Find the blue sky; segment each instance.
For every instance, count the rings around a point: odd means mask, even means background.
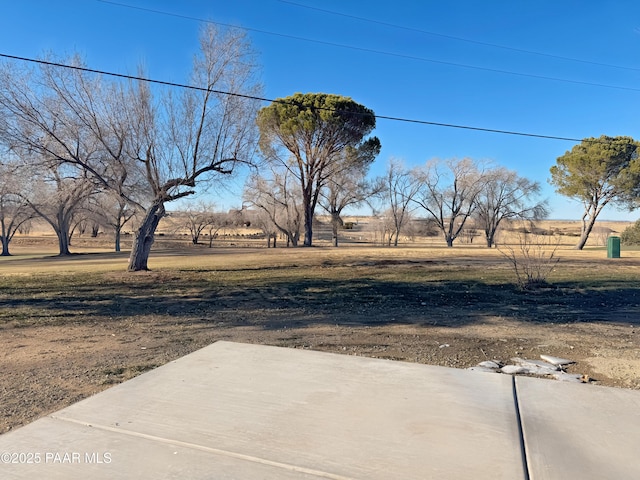
[[[542,0],[528,2],[508,0],[423,1],[265,0],[120,0],[118,5],[97,0],[25,0],[3,3],[0,33],[0,53],[36,58],[49,50],[61,55],[81,52],[90,68],[134,75],[142,62],[151,78],[186,83],[193,54],[196,50],[199,24],[196,18],[247,28],[250,39],[260,58],[266,98],[284,97],[297,92],[325,92],[349,96],[384,116],[580,139],[604,134],[640,137],[640,3],[636,1]],[[421,164],[432,158],[468,157],[495,162],[541,183],[555,219],[580,219],[582,205],[555,194],[548,182],[550,166],[577,142],[541,139],[399,122],[380,119],[375,133],[384,146],[371,174],[382,174],[390,157],[400,158],[409,166]],[[635,220],[640,214],[607,207],[600,218]],[[241,204],[240,197],[217,201],[223,207]],[[122,5],[146,8],[173,14],[165,15]]]

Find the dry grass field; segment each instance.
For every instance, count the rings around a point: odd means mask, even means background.
[[[324,239],[315,248],[267,248],[264,242],[241,236],[217,238],[213,248],[191,245],[187,236],[159,236],[150,259],[151,272],[126,273],[127,253],[113,253],[107,239],[74,238],[71,257],[57,257],[55,237],[36,235],[17,237],[11,247],[13,256],[0,258],[0,429],[2,433],[218,340],[257,343],[465,368],[487,359],[507,361],[512,357],[537,358],[542,353],[576,360],[569,371],[588,375],[595,384],[640,389],[640,251],[622,249],[621,259],[606,259],[606,250],[594,241],[585,251],[573,251],[577,222],[551,222],[537,227],[562,233],[556,254],[559,258],[544,287],[523,291],[516,287],[512,268],[498,249],[483,248],[481,238],[446,249],[440,239],[421,238],[392,249],[367,243],[366,221],[360,221],[357,229],[345,233],[343,246],[332,249]],[[626,225],[614,222],[605,227],[618,234]]]

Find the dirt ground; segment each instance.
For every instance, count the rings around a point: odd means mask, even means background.
[[[575,360],[567,371],[588,375],[592,384],[640,389],[640,284],[625,282],[603,290],[588,273],[608,271],[623,279],[636,274],[640,265],[640,252],[630,253],[612,266],[602,252],[574,254],[566,251],[562,264],[584,274],[582,283],[561,278],[550,288],[523,294],[501,280],[484,283],[481,276],[495,270],[495,279],[510,274],[503,258],[497,253],[479,256],[466,249],[445,250],[344,248],[340,249],[287,250],[245,249],[205,252],[209,259],[186,253],[177,267],[170,265],[139,274],[127,274],[111,263],[126,264],[126,255],[112,255],[107,266],[99,266],[99,255],[70,260],[19,258],[0,263],[0,279],[12,277],[0,286],[0,434],[221,339],[454,367],[466,368],[488,359],[506,362],[514,356],[538,360],[541,353]],[[46,286],[54,272],[68,276],[74,264],[89,264],[94,272],[79,285]]]

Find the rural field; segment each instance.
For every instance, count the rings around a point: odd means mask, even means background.
[[[15,238],[11,245],[13,256],[0,258],[0,434],[221,339],[465,368],[491,358],[503,362],[515,357],[538,359],[541,353],[575,360],[568,371],[588,375],[590,382],[609,386],[640,389],[640,251],[623,249],[620,258],[612,259],[596,239],[583,251],[573,251],[575,222],[559,222],[543,227],[563,234],[556,251],[559,261],[547,277],[549,284],[528,290],[517,289],[513,268],[499,250],[482,247],[482,238],[446,249],[441,240],[407,241],[395,248],[360,241],[365,235],[353,230],[338,249],[325,242],[311,248],[267,248],[264,243],[231,236],[213,245],[191,245],[187,236],[159,236],[150,259],[150,272],[126,273],[127,252],[114,253],[106,240],[80,237],[71,242],[75,255],[57,258],[55,237],[32,234]],[[618,234],[625,225],[611,224],[602,228]]]

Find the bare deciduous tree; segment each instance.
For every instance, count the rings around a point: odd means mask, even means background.
[[[129,264],[129,271],[145,270],[157,225],[165,213],[165,204],[195,193],[196,182],[203,187],[216,176],[231,174],[239,162],[248,162],[253,154],[257,137],[255,117],[259,103],[248,97],[260,93],[249,48],[243,35],[233,31],[222,34],[209,24],[201,38],[201,51],[194,63],[192,84],[201,88],[184,90],[177,96],[167,93],[155,104],[148,84],[140,84],[137,90],[131,123],[135,130],[130,150],[132,157],[143,167],[152,199],[136,234]]]
[[[406,233],[410,226],[413,219],[411,212],[407,212],[403,213],[402,222],[398,231],[398,226],[396,218],[392,209],[388,208],[388,209],[378,214],[374,212],[373,221],[371,225],[374,233],[375,242],[379,243],[383,246],[397,246],[399,242],[399,236],[401,232]]]
[[[90,213],[90,217],[94,225],[102,226],[112,231],[114,236],[114,249],[117,253],[121,251],[121,242],[122,232],[126,224],[132,220],[138,211],[135,205],[130,202],[126,197],[117,195],[113,190],[108,190],[100,193],[89,198],[87,208]],[[92,237],[96,234],[92,231]]]
[[[43,190],[28,196],[29,203],[54,229],[59,237],[60,255],[69,254],[69,243],[74,228],[73,217],[86,206],[89,197],[97,191],[110,189],[120,197],[130,192],[124,191],[132,184],[127,180],[139,177],[132,170],[124,151],[125,139],[129,129],[124,124],[117,100],[123,93],[115,84],[105,84],[100,77],[89,75],[77,69],[44,64],[34,69],[22,68],[15,64],[4,64],[0,75],[0,108],[5,120],[0,128],[0,135],[31,172],[38,172]],[[76,56],[69,61],[69,67],[81,66],[80,60]]]
[[[402,228],[406,225],[414,208],[412,203],[420,188],[420,184],[415,175],[405,168],[401,161],[394,159],[390,159],[388,163],[387,170],[385,176],[377,180],[379,187],[383,205],[387,208],[385,210],[387,219],[383,223],[388,231],[388,245],[397,246]]]
[[[30,177],[34,180],[28,192],[23,193],[22,197],[32,210],[53,228],[58,240],[59,250],[59,255],[67,255],[71,253],[69,249],[74,219],[89,197],[96,193],[96,188],[84,172],[80,172],[74,168],[52,162],[47,170],[38,174],[32,173]]]
[[[494,243],[495,235],[502,221],[511,219],[536,220],[548,216],[547,202],[536,202],[532,199],[540,193],[540,184],[519,176],[513,171],[500,167],[488,171],[484,173],[482,189],[475,200],[475,217],[479,227],[484,230],[487,245],[490,249]]]
[[[273,247],[276,248],[278,230],[271,219],[271,215],[263,209],[251,209],[246,211],[247,218],[250,219],[251,225],[261,230],[267,241],[267,247],[271,249],[271,242],[273,239]]]
[[[221,33],[210,24],[202,33],[200,54],[195,58],[190,88],[177,92],[159,88],[153,92],[148,83],[141,81],[134,85],[107,83],[105,79],[78,69],[44,65],[32,70],[5,63],[0,73],[0,134],[21,158],[29,156],[31,161],[53,161],[76,168],[102,188],[109,188],[145,212],[134,241],[128,268],[133,271],[146,269],[156,227],[165,213],[165,203],[191,195],[213,179],[231,173],[239,162],[247,162],[254,152],[257,139],[255,120],[258,104],[252,98],[260,93],[255,74],[255,63],[244,36],[236,31]],[[79,66],[79,59],[72,59],[70,67]]]
[[[1,256],[10,256],[9,245],[14,236],[27,221],[34,217],[34,213],[20,194],[23,189],[20,186],[24,184],[16,170],[15,162],[4,160],[0,164],[0,241],[2,248]]]
[[[269,230],[274,228],[287,237],[287,245],[298,246],[303,219],[301,199],[297,188],[295,179],[289,169],[284,168],[280,169],[272,165],[268,177],[255,173],[249,177],[245,186],[244,198],[247,203],[262,211],[269,221],[262,221],[261,224]]]
[[[213,241],[220,230],[232,226],[237,227],[242,224],[242,219],[238,217],[238,210],[226,213],[224,212],[212,212],[209,216],[209,221],[207,227],[208,233],[207,233],[209,240],[208,245],[209,249],[213,247]]]
[[[464,228],[467,220],[471,215],[475,207],[475,201],[482,188],[484,177],[477,164],[469,158],[464,159],[434,160],[428,162],[425,168],[415,172],[415,177],[421,185],[420,192],[413,200],[431,216],[442,233],[448,247],[452,247],[455,239],[460,235]]]
[[[380,151],[380,143],[375,143],[369,148],[359,152],[349,148],[344,154],[353,157],[345,159],[343,169],[335,171],[333,175],[327,179],[326,185],[322,191],[320,205],[330,214],[332,226],[332,240],[333,246],[338,247],[338,231],[343,226],[342,213],[347,207],[359,205],[379,192],[382,188],[380,184],[373,184],[366,179],[371,164]]]
[[[212,231],[215,224],[220,223],[214,221],[214,216],[215,206],[209,202],[199,201],[190,205],[183,210],[172,216],[174,220],[174,226],[178,229],[182,229],[186,228],[189,232],[192,244],[197,245],[203,232],[209,227]]]

